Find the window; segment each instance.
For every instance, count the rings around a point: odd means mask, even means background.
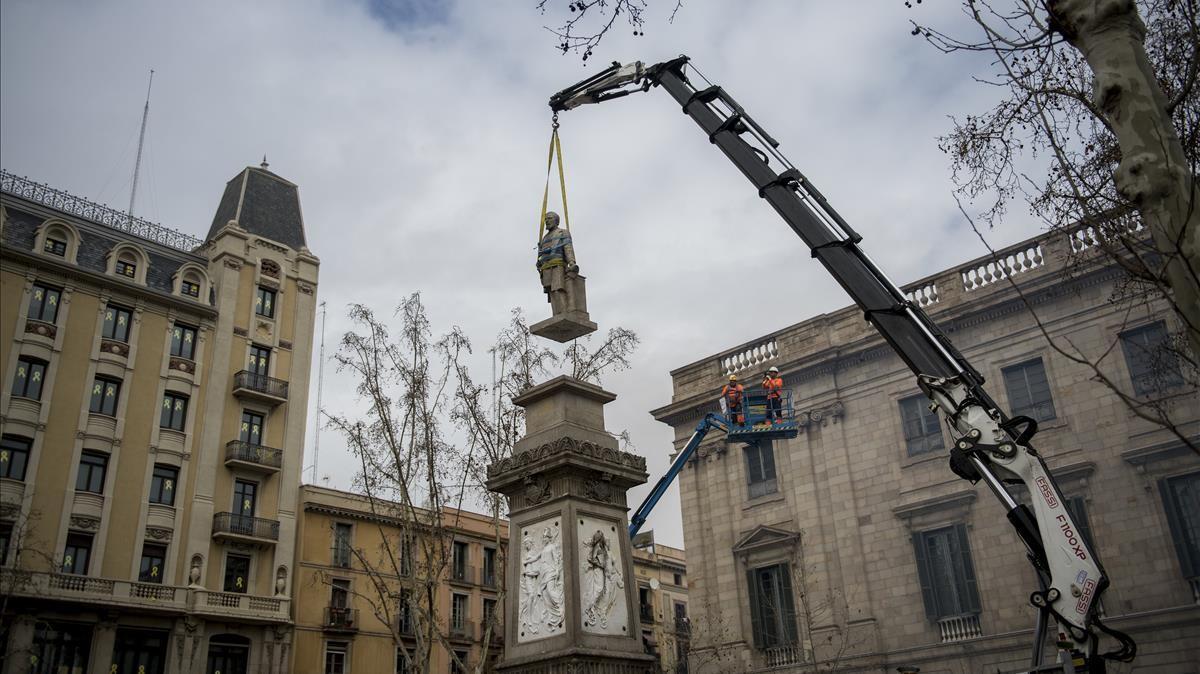
[[[4,565],[7,560],[8,550],[11,544],[13,536],[13,524],[0,521],[0,565]]]
[[[65,258],[67,245],[66,241],[48,236],[45,239],[43,247],[43,252]]]
[[[755,445],[748,445],[744,448],[747,467],[747,481],[749,488],[749,497],[754,498],[777,492],[777,482],[772,442],[768,441],[760,441]]]
[[[161,545],[144,543],[141,558],[139,574],[139,582],[161,584],[165,570],[166,547]]]
[[[349,600],[351,584],[349,580],[343,579],[335,579],[331,581],[331,590],[330,607],[337,609],[345,609],[349,607]]]
[[[131,322],[131,314],[130,310],[117,306],[110,305],[106,307],[102,329],[102,338],[124,342],[128,342],[129,333]]]
[[[332,553],[332,565],[343,568],[350,568],[352,555],[351,546],[352,525],[347,523],[334,523],[334,543]]]
[[[414,626],[412,609],[411,604],[411,592],[407,589],[401,589],[397,605],[398,632],[403,635],[413,636],[414,632]]]
[[[247,593],[251,557],[230,553],[226,557],[224,580],[224,592]]]
[[[406,577],[412,575],[412,568],[413,548],[411,538],[406,534],[401,536],[400,551],[400,574]]]
[[[1175,354],[1169,349],[1169,341],[1164,321],[1159,321],[1148,325],[1121,333],[1120,337],[1133,386],[1135,395],[1150,395],[1184,383]]]
[[[1189,580],[1200,577],[1200,472],[1164,479],[1159,483],[1170,532],[1183,576]]]
[[[192,280],[186,279],[182,279],[180,288],[181,294],[195,298],[199,298],[200,292],[200,284]]]
[[[171,355],[189,360],[194,360],[194,356],[196,336],[196,328],[177,323],[173,326],[170,353]]]
[[[32,442],[28,439],[15,436],[5,435],[0,440],[0,478],[6,478],[21,481],[25,479],[27,463]]]
[[[40,400],[47,366],[45,361],[29,357],[22,357],[18,359],[16,371],[11,392],[13,396],[36,400]]]
[[[239,438],[240,441],[253,445],[261,445],[264,422],[263,415],[247,410],[243,410]]]
[[[497,600],[485,597],[483,600],[483,619],[486,625],[492,626],[493,634],[499,630],[499,616],[496,610],[497,606]]]
[[[121,387],[121,381],[97,376],[94,381],[89,411],[93,413],[115,416]]]
[[[497,582],[496,573],[497,549],[490,547],[484,547],[483,552],[483,585],[487,587],[497,587]]]
[[[415,671],[408,656],[406,655],[404,646],[397,646],[396,651],[396,665],[395,674],[409,674],[414,671]]]
[[[678,573],[673,573],[673,584],[682,587],[683,585],[682,574]]]
[[[118,259],[115,265],[115,271],[117,275],[124,276],[131,279],[136,278],[136,265],[134,262],[127,259]]]
[[[469,597],[463,594],[453,593],[452,598],[450,621],[450,626],[451,630],[460,632],[466,629],[467,619],[468,601]]]
[[[166,505],[173,506],[175,499],[175,487],[178,476],[178,470],[174,467],[156,464],[153,469],[149,502]]]
[[[257,483],[238,479],[235,482],[233,507],[236,514],[252,518],[255,512]]]
[[[62,572],[68,574],[87,575],[93,539],[93,535],[79,532],[69,532],[67,539],[63,556]]]
[[[980,613],[980,603],[965,524],[957,524],[952,526],[914,534],[913,541],[921,589],[927,617],[931,620]]]
[[[257,293],[255,305],[255,314],[270,318],[274,317],[275,313],[276,291],[260,286],[257,289]]]
[[[687,608],[686,603],[677,601],[673,602],[673,613],[674,623],[677,629],[683,628],[687,623]]]
[[[48,323],[55,323],[61,298],[61,290],[59,289],[34,283],[31,290],[31,298],[27,318]]]
[[[1093,556],[1099,557],[1094,544],[1085,499],[1077,496],[1064,499],[1064,504],[1070,516],[1087,546],[1092,552]]]
[[[348,671],[347,666],[348,643],[344,642],[327,642],[325,646],[325,653],[324,674],[344,674]]]
[[[923,395],[917,395],[902,399],[899,402],[908,456],[912,456],[943,449],[943,442],[939,420],[936,413],[929,409],[929,400]]]
[[[33,636],[32,646],[26,657],[39,663],[40,667],[23,670],[41,674],[83,674],[88,671],[88,663],[91,646],[93,625],[79,625],[68,623],[53,623],[38,618]],[[18,657],[13,653],[14,660]]]
[[[450,670],[451,674],[466,674],[469,669],[469,655],[468,651],[454,650],[454,657],[451,661],[450,665]]]
[[[269,375],[269,370],[271,351],[269,348],[256,345],[251,345],[249,354],[248,369],[251,373],[264,376]]]
[[[1036,358],[1029,361],[1001,369],[1010,404],[1012,414],[1030,417],[1039,422],[1051,420],[1056,417],[1055,410],[1042,359]]]
[[[164,631],[125,628],[117,628],[112,657],[112,670],[101,667],[101,671],[110,671],[122,674],[128,672],[134,674],[165,674],[167,659],[168,632]]]
[[[78,469],[76,487],[76,492],[87,492],[99,494],[103,493],[108,460],[108,456],[100,453],[84,451],[81,455]]]
[[[748,571],[750,609],[754,644],[757,649],[762,650],[795,644],[799,641],[795,614],[789,564],[782,563]]]
[[[467,542],[458,541],[454,541],[452,548],[452,579],[462,581],[467,579],[468,573],[467,566],[469,549]]]
[[[653,622],[654,619],[653,602],[649,587],[639,587],[638,591],[640,618],[642,622]]]
[[[185,396],[177,393],[167,392],[164,396],[160,418],[160,427],[180,431],[184,430],[189,399]]]

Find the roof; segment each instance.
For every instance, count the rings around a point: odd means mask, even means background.
[[[251,233],[283,244],[297,250],[306,247],[305,235],[297,185],[263,168],[247,167],[228,182],[206,239],[211,240],[231,220],[235,220],[241,228]]]

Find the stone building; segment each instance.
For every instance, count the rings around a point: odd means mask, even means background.
[[[503,600],[503,542],[507,540],[507,521],[449,507],[443,510],[441,532],[445,538],[432,556],[410,532],[421,529],[413,523],[428,516],[425,511],[407,512],[397,503],[371,502],[362,495],[309,485],[301,486],[301,508],[296,559],[297,578],[293,673],[360,674],[425,671],[405,664],[418,659],[410,655],[419,651],[418,639],[429,643],[426,628],[431,616],[435,637],[427,650],[431,672],[472,672],[483,658],[495,658],[503,644],[504,633],[498,608]],[[432,567],[435,592],[433,607],[420,600]],[[467,669],[461,669],[449,655],[452,648]]]
[[[204,240],[180,233],[7,173],[0,174],[0,360],[0,564],[3,671],[135,674],[290,672],[291,602],[299,480],[303,455],[319,260],[307,250],[297,186],[264,168],[246,167],[228,182]]]
[[[687,656],[690,646],[690,622],[688,618],[688,599],[686,557],[684,550],[658,543],[654,539],[653,530],[639,533],[634,539],[632,551],[634,574],[637,585],[639,610],[644,642],[658,657],[661,671],[682,674],[687,673]]]
[[[974,673],[1018,670],[1028,663],[1035,615],[1027,600],[1037,580],[999,504],[983,486],[975,487],[951,474],[945,458],[952,439],[943,421],[929,412],[914,377],[867,323],[857,306],[817,316],[672,371],[673,400],[652,414],[673,428],[680,448],[701,414],[717,409],[717,391],[731,372],[753,382],[768,366],[778,366],[793,397],[801,430],[797,438],[742,446],[710,435],[681,477],[682,510],[690,579],[693,671],[811,671],[814,663],[848,672],[893,672],[903,664],[928,672]],[[1089,370],[1051,349],[1004,274],[1018,282],[1050,334],[1096,356],[1115,343],[1100,370],[1137,401],[1163,400],[1187,437],[1200,436],[1200,401],[1173,362],[1154,374],[1146,354],[1174,326],[1174,315],[1160,302],[1123,303],[1112,300],[1121,274],[1089,254],[1089,231],[1031,239],[998,252],[1000,265],[986,257],[932,275],[905,288],[988,379],[987,388],[1005,409],[1040,420],[1033,444],[1043,453],[1085,536],[1091,537],[1113,583],[1102,601],[1107,623],[1136,637],[1141,650],[1132,672],[1200,672],[1200,460],[1170,433],[1136,415]],[[1068,259],[1081,261],[1066,274]]]

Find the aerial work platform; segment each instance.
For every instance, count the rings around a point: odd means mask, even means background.
[[[726,436],[726,442],[753,444],[761,440],[780,439],[789,439],[797,437],[800,429],[792,403],[791,390],[783,390],[781,394],[778,419],[768,419],[768,400],[766,394],[747,394],[742,405],[744,418],[742,425],[737,424],[733,414],[722,404],[722,411],[728,421]]]

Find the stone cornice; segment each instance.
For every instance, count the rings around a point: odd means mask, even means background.
[[[525,390],[511,400],[514,405],[525,407],[549,395],[557,395],[565,391],[605,404],[616,399],[616,395],[606,391],[598,386],[565,375],[561,375]]]
[[[975,490],[961,490],[950,494],[933,497],[910,503],[902,504],[893,508],[892,512],[898,518],[910,522],[914,518],[958,511],[966,512],[977,497]]]
[[[590,463],[600,464],[592,467],[600,469],[605,468],[626,473],[631,471],[645,473],[646,469],[646,461],[644,457],[565,436],[558,439],[500,460],[488,466],[487,472],[489,481],[501,481],[506,474],[516,472],[529,472],[543,469],[552,460],[561,456],[584,458]]]

